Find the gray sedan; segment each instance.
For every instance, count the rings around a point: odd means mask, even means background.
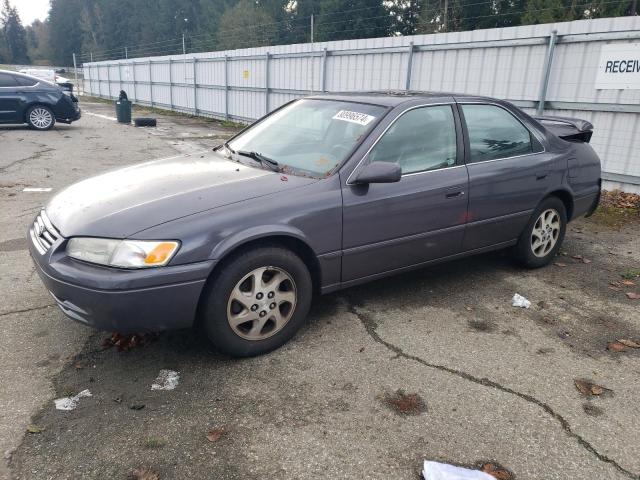
[[[593,126],[581,120],[552,117],[533,118],[508,103],[489,98],[436,93],[411,95],[401,94],[324,95],[295,100],[272,112],[211,152],[161,159],[104,174],[74,184],[57,194],[39,214],[27,234],[38,273],[64,313],[75,320],[99,329],[127,332],[199,326],[219,349],[237,357],[266,353],[288,341],[303,324],[314,296],[434,263],[508,247],[525,267],[534,268],[548,264],[560,248],[568,221],[594,211],[600,195],[600,161],[589,144]]]

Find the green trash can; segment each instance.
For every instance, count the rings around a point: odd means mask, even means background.
[[[131,108],[132,102],[126,99],[120,99],[116,101],[116,111],[117,121],[120,123],[130,124],[132,116],[131,113]]]

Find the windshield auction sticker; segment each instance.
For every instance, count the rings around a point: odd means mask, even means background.
[[[367,125],[376,118],[370,115],[358,112],[350,111],[346,110],[342,110],[332,117],[332,118],[336,120],[340,120],[355,123],[362,125]]]

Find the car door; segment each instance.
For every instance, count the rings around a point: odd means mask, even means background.
[[[561,184],[562,171],[554,166],[555,155],[545,152],[541,143],[515,114],[502,105],[486,103],[459,103],[465,134],[466,158],[469,176],[469,207],[468,220],[463,243],[463,250],[469,251],[512,242],[518,237],[526,225],[534,209],[553,183]]]
[[[0,72],[0,122],[5,123],[22,123],[22,119],[20,115],[21,111],[21,95],[18,91],[22,88],[18,83],[15,76],[8,73]]]
[[[454,103],[412,107],[406,110],[393,121],[370,149],[343,187],[343,250],[342,279],[345,283],[419,264],[458,253],[461,247],[466,216],[468,175],[463,160],[463,149],[460,122]],[[402,169],[402,176],[399,182],[361,185],[352,182],[362,167],[372,161],[398,163]]]

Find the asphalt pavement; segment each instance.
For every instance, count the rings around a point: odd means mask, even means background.
[[[82,121],[47,132],[0,126],[0,326],[0,448],[4,454],[0,477],[20,479],[124,478],[143,466],[164,479],[293,479],[417,479],[425,459],[473,467],[486,462],[498,463],[520,479],[639,479],[640,472],[640,349],[607,350],[607,343],[619,339],[640,340],[640,300],[629,299],[625,293],[640,292],[640,278],[622,285],[623,276],[640,269],[640,221],[613,228],[601,219],[579,220],[569,225],[561,256],[547,268],[528,272],[515,265],[507,252],[497,252],[396,276],[316,299],[307,325],[288,345],[268,355],[240,361],[217,354],[201,336],[189,331],[167,332],[127,351],[104,347],[107,336],[70,321],[59,311],[39,280],[29,257],[25,235],[30,222],[49,197],[66,185],[102,171],[142,161],[212,147],[235,130],[218,122],[158,114],[158,128],[140,129],[115,123],[111,105],[84,101]],[[180,382],[174,390],[150,389],[161,368],[179,372]],[[55,410],[53,399],[91,390],[74,411]],[[511,299],[516,291],[533,302],[529,309],[511,307]],[[604,388],[585,389],[578,379]],[[30,193],[25,188],[52,189]]]

